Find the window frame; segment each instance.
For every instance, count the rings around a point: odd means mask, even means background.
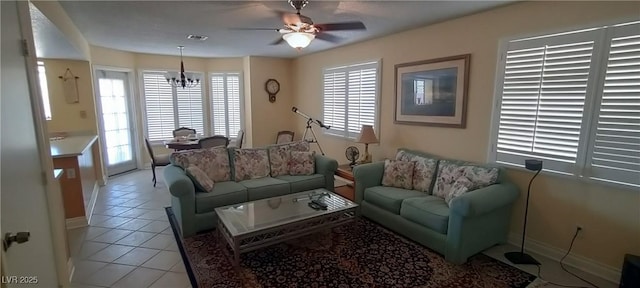
[[[590,71],[588,78],[590,84],[585,93],[585,99],[582,122],[580,128],[580,135],[575,163],[571,172],[559,171],[544,167],[541,173],[547,175],[589,183],[597,183],[603,185],[626,189],[638,189],[637,184],[620,182],[609,180],[591,178],[590,170],[594,147],[594,139],[597,132],[597,127],[607,70],[607,62],[609,58],[609,52],[612,39],[616,37],[615,29],[626,26],[639,27],[640,21],[634,20],[605,22],[595,26],[564,29],[548,33],[529,34],[525,36],[519,36],[507,37],[499,40],[497,55],[496,71],[494,83],[494,90],[491,119],[487,151],[487,162],[497,165],[522,171],[528,171],[524,166],[524,160],[521,164],[497,162],[497,144],[500,122],[502,98],[506,65],[506,57],[510,42],[520,40],[525,41],[530,40],[547,39],[552,37],[561,36],[584,32],[595,32],[591,68],[595,67],[594,71]]]
[[[348,68],[353,67],[370,65],[375,66],[376,72],[375,94],[374,115],[373,127],[377,137],[380,139],[380,119],[381,81],[382,59],[375,59],[371,60],[367,60],[349,63],[349,64],[326,67],[323,68],[320,76],[320,83],[322,87],[321,102],[321,119],[326,125],[324,101],[325,100],[324,81],[325,73],[329,70]],[[322,134],[328,136],[351,141],[355,140],[358,136],[357,133],[353,136],[348,130],[348,122],[345,121],[345,131],[340,131],[343,133],[338,133],[331,129],[322,129]],[[348,113],[348,98],[345,94],[345,108],[346,106],[345,117]],[[345,70],[347,73],[355,70]]]
[[[144,137],[153,145],[164,145],[163,141],[169,139],[157,140],[152,140],[148,138],[149,133],[148,128],[147,114],[146,95],[144,88],[144,73],[158,73],[162,74],[171,73],[177,73],[176,70],[146,69],[140,69],[137,74],[138,76],[138,81],[142,121]],[[174,129],[180,128],[177,102],[178,98],[177,94],[177,89],[183,89],[181,88],[172,88],[172,98],[173,102],[172,106],[174,113]],[[207,111],[203,107],[203,123],[204,131],[198,133],[205,134],[202,132],[208,131],[207,120]],[[205,87],[201,86],[202,105],[206,105],[206,96]],[[189,73],[200,76],[204,76],[205,72],[191,71],[186,71]],[[202,79],[198,85],[203,85]]]
[[[245,130],[245,107],[244,84],[243,75],[242,71],[212,71],[207,73],[207,83],[208,87],[206,93],[208,97],[205,105],[207,105],[207,112],[210,117],[209,118],[207,124],[209,128],[208,130],[211,135],[215,135],[214,119],[213,110],[213,95],[212,90],[211,79],[214,75],[221,74],[225,75],[225,81],[228,74],[238,74],[239,82],[239,95],[240,101],[239,105],[240,113],[240,129]],[[237,133],[232,135],[230,130],[229,133],[229,139],[234,141],[237,137]],[[228,96],[225,92],[225,104],[229,103],[228,102]],[[225,86],[226,88],[226,81]]]

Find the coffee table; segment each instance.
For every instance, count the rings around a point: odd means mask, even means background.
[[[264,199],[216,208],[215,211],[218,217],[218,231],[231,248],[233,255],[232,261],[235,266],[239,266],[240,258],[240,253],[251,251],[298,237],[347,223],[355,219],[357,204],[325,189],[317,189],[288,195]],[[309,201],[321,197],[328,206],[326,210],[315,210],[309,206]]]

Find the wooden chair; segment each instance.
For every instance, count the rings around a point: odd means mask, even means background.
[[[185,137],[190,135],[192,134],[196,134],[196,130],[191,128],[184,127],[180,127],[180,128],[173,130],[173,137],[185,136]]]
[[[294,136],[295,133],[292,131],[280,131],[277,133],[276,144],[277,144],[293,142]]]
[[[231,143],[227,146],[229,147],[232,147],[240,149],[242,147],[244,135],[244,132],[241,128],[238,132],[237,137],[232,141],[229,142]]]
[[[156,182],[157,182],[156,178],[155,167],[158,166],[166,166],[170,164],[169,158],[171,154],[164,154],[156,156],[155,157],[150,143],[148,139],[146,138],[145,137],[145,141],[148,152],[152,162],[151,161],[151,165],[153,176],[152,180],[154,183],[154,187],[156,187]]]
[[[199,144],[201,149],[215,147],[222,146],[227,147],[229,143],[229,139],[227,137],[220,135],[214,135],[214,136],[203,138],[198,141]]]

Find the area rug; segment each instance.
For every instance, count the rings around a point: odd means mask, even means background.
[[[250,252],[241,255],[241,267],[235,270],[223,249],[225,243],[214,231],[208,232],[184,239],[177,236],[176,220],[169,206],[167,212],[193,287],[395,287],[525,287],[537,277],[482,254],[475,255],[462,265],[456,265],[446,262],[443,257],[435,252],[401,236],[365,218],[359,218],[352,222],[325,232],[310,235]]]

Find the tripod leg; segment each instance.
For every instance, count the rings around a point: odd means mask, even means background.
[[[320,151],[323,156],[325,155],[322,148],[320,144],[317,140],[317,138],[314,131],[312,127],[310,127],[311,129],[310,128],[313,138],[314,142],[317,144]]]

